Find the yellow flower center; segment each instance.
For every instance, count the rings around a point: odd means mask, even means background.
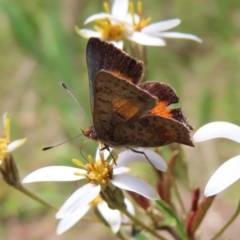
[[[0,158],[4,157],[6,153],[7,145],[10,144],[10,141],[5,138],[0,138]]]
[[[132,26],[135,31],[141,31],[141,29],[148,25],[151,21],[151,18],[149,17],[146,19],[145,20],[142,16],[142,2],[139,1],[137,4],[137,14],[139,17],[139,21],[136,22],[136,20],[134,16],[135,15],[135,11],[133,2],[130,2],[129,5],[129,11],[132,17]]]
[[[6,113],[4,124],[4,131],[3,136],[4,137],[0,138],[0,160],[2,160],[5,155],[6,155],[6,151],[7,147],[10,143],[10,120],[7,115]],[[1,162],[0,163],[1,165]]]
[[[103,39],[108,41],[112,40],[114,41],[118,41],[122,40],[126,37],[127,31],[126,33],[125,23],[122,22],[116,23],[111,22],[111,20],[107,18],[103,19],[95,20],[96,25],[95,28],[95,29],[101,33]],[[110,13],[109,6],[107,2],[104,2],[103,5],[104,9],[106,13]]]
[[[107,18],[103,20],[95,20],[96,25],[95,28],[95,29],[101,33],[103,39],[108,41],[111,40],[115,41],[119,41],[125,38],[126,33],[125,28],[125,24],[123,23],[116,24],[118,23],[113,23],[108,19]]]
[[[76,159],[71,160],[74,162],[72,163],[74,163],[80,167],[84,168],[87,172],[87,174],[84,174],[84,175],[89,182],[92,182],[100,184],[106,184],[108,179],[111,179],[112,175],[113,166],[114,162],[110,164],[107,160],[100,159],[94,162],[91,156],[88,156],[89,163],[85,164],[84,164],[80,161]],[[78,175],[83,175],[81,174],[76,172],[75,175],[80,176]]]

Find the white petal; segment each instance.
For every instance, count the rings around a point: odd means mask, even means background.
[[[79,34],[83,37],[85,38],[96,37],[101,38],[102,36],[100,32],[91,30],[89,29],[80,29],[76,32]]]
[[[220,166],[212,176],[208,182],[207,184],[204,192],[205,196],[211,196],[216,194],[222,191],[228,187],[240,178],[240,156],[237,156],[229,160]]]
[[[114,168],[113,169],[113,175],[125,173],[129,171],[131,169],[127,167],[116,167]]]
[[[97,20],[106,19],[106,18],[114,21],[118,23],[122,23],[121,22],[119,19],[112,15],[107,13],[97,13],[99,14],[95,14],[90,16],[86,19],[84,23],[85,25],[89,23],[90,22]]]
[[[203,126],[194,134],[193,139],[195,142],[199,142],[204,141],[215,138],[227,138],[237,142],[240,143],[240,127],[234,124],[226,122],[212,122]]]
[[[111,41],[111,43],[113,43],[117,48],[122,49],[123,49],[123,41]]]
[[[85,25],[88,24],[88,23],[99,19],[103,19],[111,17],[112,15],[108,13],[101,12],[101,13],[94,14],[88,17],[84,22]]]
[[[129,12],[126,16],[125,21],[126,23],[133,24],[133,19],[131,14]],[[140,19],[140,18],[135,12],[134,15],[134,22],[135,24],[139,23]]]
[[[96,198],[100,192],[100,185],[97,185],[89,183],[80,188],[71,195],[56,214],[56,218],[63,218],[72,213],[77,209],[87,204]]]
[[[127,190],[135,192],[149,199],[155,200],[159,199],[159,196],[157,192],[147,183],[140,179],[130,175],[122,174],[117,175],[113,176],[113,179],[111,180],[114,185],[125,190]]]
[[[107,159],[110,154],[110,151],[112,151],[111,147],[109,150],[107,149],[102,150],[101,153],[103,153],[104,159]],[[96,161],[100,159],[100,149],[98,145],[96,152],[95,161],[96,159]]]
[[[118,19],[122,21],[123,21],[127,18],[126,17],[128,10],[128,0],[114,0],[111,11],[112,15]]]
[[[119,154],[118,158],[117,163],[114,168],[117,168],[125,165],[131,163],[136,162],[140,162],[154,165],[156,169],[160,170],[165,172],[167,169],[167,165],[163,158],[158,154],[155,152],[151,150],[142,148],[138,148],[137,151],[141,151],[145,153],[148,158],[149,158],[150,162],[148,160],[145,156],[144,154],[134,152],[130,150],[127,150]]]
[[[132,34],[133,35],[126,37],[130,40],[142,45],[157,46],[165,46],[166,44],[164,40],[158,37],[148,35],[144,33],[140,32],[135,32]]]
[[[4,129],[7,122],[8,116],[8,112],[7,112],[3,114],[3,123]]]
[[[198,37],[194,35],[190,34],[175,32],[161,32],[163,33],[159,32],[161,33],[157,33],[157,36],[165,38],[177,38],[188,39],[196,41],[200,43],[203,42],[201,41],[203,40]]]
[[[175,27],[181,23],[181,20],[179,19],[172,19],[170,20],[161,21],[156,23],[155,23],[147,25],[147,26],[142,29],[142,32],[147,33],[151,33],[149,34],[153,33],[154,34],[161,31],[165,31]]]
[[[59,166],[50,166],[48,167],[42,168],[35,171],[31,173],[23,179],[22,183],[38,182],[51,181],[76,181],[85,178],[84,176],[77,176],[73,174],[75,173],[86,174],[86,171],[78,168],[73,167]]]
[[[124,201],[126,205],[127,209],[127,210],[131,215],[135,215],[135,210],[131,202],[126,198],[125,197]]]
[[[113,210],[109,208],[106,202],[102,201],[97,206],[99,211],[103,217],[107,222],[110,226],[113,232],[113,233],[117,233],[120,228],[121,224],[121,216],[119,211],[117,210]]]
[[[25,143],[27,139],[26,138],[24,139],[16,140],[12,142],[8,145],[6,150],[5,151],[7,152],[11,152],[15,150],[15,149],[19,147]]]
[[[69,229],[74,225],[87,213],[91,206],[88,204],[79,208],[71,214],[65,217],[60,220],[58,225],[57,228],[56,233],[59,235],[63,233]]]

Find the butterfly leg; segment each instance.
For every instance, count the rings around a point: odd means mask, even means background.
[[[104,144],[104,147],[99,150],[101,151],[105,150],[105,149],[109,151],[109,153],[113,160],[115,165],[117,165],[116,160],[112,154],[108,145]]]
[[[153,167],[155,169],[156,169],[154,165],[152,164],[150,160],[147,156],[143,151],[139,151],[135,149],[129,148],[131,151],[136,153],[143,154],[145,157]]]

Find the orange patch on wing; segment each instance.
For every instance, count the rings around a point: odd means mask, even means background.
[[[117,71],[110,71],[114,76],[119,77],[125,80],[130,82],[134,82],[133,79],[128,77],[121,72]]]
[[[159,115],[166,118],[172,118],[173,116],[170,109],[165,109],[168,107],[168,103],[166,102],[159,102],[155,108],[153,110],[152,108],[151,114],[155,115]]]
[[[127,120],[131,118],[139,111],[139,107],[134,105],[131,101],[125,99],[117,98],[113,103],[113,112],[121,115]]]

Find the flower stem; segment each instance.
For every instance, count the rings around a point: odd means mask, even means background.
[[[129,240],[129,238],[127,238],[123,232],[122,230],[121,232],[121,228],[116,234],[119,239],[124,240]]]
[[[122,213],[126,215],[128,217],[134,222],[138,225],[145,229],[145,230],[149,232],[153,235],[158,239],[162,240],[166,240],[165,238],[160,235],[153,229],[137,218],[129,213],[127,210],[122,210]]]
[[[145,70],[144,75],[144,79],[145,81],[148,79],[146,79],[148,76],[148,69],[149,71],[148,64],[147,52],[147,48],[146,46],[142,46],[141,52],[142,56],[142,61],[143,59],[144,65],[145,66],[144,68]]]
[[[18,185],[12,186],[24,194],[28,196],[38,202],[41,203],[41,204],[53,209],[54,210],[58,210],[58,208],[57,207],[52,205],[49,203],[48,203],[37,196],[29,191],[20,184],[16,184]]]
[[[180,194],[176,183],[174,178],[173,177],[171,173],[169,173],[170,178],[174,189],[176,194],[176,196],[178,200],[182,210],[182,211],[186,216],[186,210],[185,208]]]
[[[238,206],[236,211],[230,219],[220,231],[212,238],[210,239],[213,240],[218,239],[221,235],[231,224],[236,218],[239,214],[240,210],[240,202],[239,200]]]
[[[38,202],[45,206],[46,206],[54,210],[59,210],[59,208],[48,203],[35,195],[26,189],[20,184],[16,186],[13,187],[18,190],[24,194],[28,196]],[[98,219],[96,219],[84,216],[83,218],[82,216],[82,220],[91,222],[95,222],[99,223],[102,222]]]
[[[81,222],[83,219],[83,221],[92,222],[98,223],[102,223],[102,221],[100,221],[100,220],[96,218],[88,217],[85,216],[81,218]]]

